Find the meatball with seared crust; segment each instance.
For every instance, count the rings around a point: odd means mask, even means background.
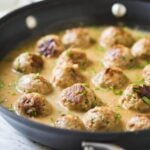
[[[143,76],[145,84],[150,86],[150,65],[148,65],[144,68],[143,72]]]
[[[120,98],[120,104],[124,109],[133,110],[137,111],[142,112],[150,111],[150,86],[144,85],[129,85],[125,90]]]
[[[64,115],[60,117],[56,120],[55,126],[56,124],[56,127],[67,129],[74,130],[85,130],[85,127],[82,121],[78,116],[68,115]]]
[[[67,46],[76,47],[87,47],[91,45],[94,41],[89,34],[87,29],[81,28],[73,28],[75,29],[66,30],[66,31],[63,37],[62,38],[62,43]]]
[[[24,94],[17,100],[16,105],[16,109],[18,114],[21,115],[33,117],[46,116],[50,114],[51,114],[52,108],[51,106],[45,98],[44,96],[38,93],[26,93],[28,94]]]
[[[95,94],[90,88],[85,85],[85,84],[78,83],[73,85],[72,86],[67,88],[62,91],[60,98],[61,103],[70,110],[82,111],[86,111],[93,107],[97,106],[95,105],[100,105],[100,101],[97,98]]]
[[[54,35],[48,35],[46,36],[45,36],[38,40],[38,41],[36,45],[36,51],[42,55],[46,57],[50,57],[57,56],[64,50],[64,48],[59,37],[60,36]]]
[[[92,109],[91,109],[85,114],[84,119],[84,123],[87,129],[87,130],[94,131],[113,131],[118,130],[118,127],[119,129],[121,125],[120,121],[121,123],[119,116],[118,118],[118,114],[111,110],[110,108],[105,106],[100,106],[102,107],[96,107]]]
[[[97,74],[92,80],[93,84],[97,87],[112,88],[114,88],[119,89],[124,87],[129,83],[129,79],[126,76],[120,69],[114,68],[106,68],[104,69]]]
[[[128,121],[127,126],[127,130],[130,131],[134,131],[146,129],[150,129],[150,115],[146,114],[148,115],[138,115],[133,117]]]
[[[64,64],[69,64],[73,65],[71,64],[76,64],[81,68],[85,68],[87,65],[88,67],[89,61],[86,56],[86,54],[82,52],[77,49],[70,49],[65,51],[59,56],[59,57],[57,61],[57,66]]]
[[[50,93],[52,91],[52,87],[50,83],[42,76],[38,74],[27,74],[29,75],[25,75],[20,78],[17,84],[17,87],[18,91],[26,93],[37,92],[37,93],[46,94]]]
[[[74,83],[83,82],[85,81],[85,77],[80,73],[78,66],[74,65],[67,64],[63,64],[59,66],[59,64],[58,66],[57,64],[53,71],[52,76],[51,82],[53,85],[53,86],[57,87],[64,88],[68,87],[74,84]]]
[[[40,55],[27,52],[21,54],[14,60],[13,65],[13,69],[18,72],[27,74],[28,73],[36,73],[40,71],[43,67],[43,60]]]
[[[134,57],[145,58],[146,58],[150,59],[150,38],[141,38],[143,39],[139,39],[133,46],[131,50],[132,53]]]
[[[99,39],[99,43],[102,47],[106,48],[110,48],[114,46],[115,45],[120,44],[128,47],[132,46],[133,42],[134,44],[134,39],[132,35],[127,31],[122,28],[116,27],[111,26],[111,27],[106,28],[102,33]]]
[[[107,51],[106,52],[104,56],[103,63],[105,67],[115,67],[124,68],[128,68],[132,66],[133,66],[133,65],[135,61],[134,57],[132,56],[131,51],[130,49],[122,45],[116,45]]]

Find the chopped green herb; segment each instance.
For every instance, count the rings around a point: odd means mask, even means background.
[[[84,86],[88,88],[89,88],[89,85],[87,83],[83,83],[83,87]]]
[[[148,97],[144,96],[143,95],[142,99],[144,103],[150,106],[150,99]]]
[[[91,74],[94,75],[98,72],[93,68],[89,69],[91,70]]]
[[[6,100],[2,99],[0,100],[0,104],[4,103],[5,101]]]
[[[17,83],[17,81],[15,81],[11,83],[8,85],[8,87],[15,88]]]
[[[104,50],[105,52],[105,48],[104,48],[100,46],[99,45],[96,49],[103,52]]]
[[[121,120],[121,114],[117,113],[116,112],[115,119],[117,120]]]
[[[70,50],[67,51],[67,56],[70,57],[71,57],[72,53],[72,51]]]
[[[119,89],[117,89],[113,87],[109,88],[112,90],[115,95],[122,95],[123,91]]]
[[[134,87],[133,90],[134,92],[139,93],[139,88],[138,87]]]
[[[139,85],[143,85],[144,84],[144,80],[142,79],[140,80],[138,80],[134,82],[134,84]]]
[[[35,117],[36,115],[37,117],[37,113],[34,109],[31,113],[31,116]]]
[[[1,79],[0,81],[0,89],[4,87],[5,85],[3,81]]]
[[[11,95],[13,96],[17,95],[16,92],[12,92]]]
[[[109,90],[109,89],[106,88],[96,87],[95,90],[99,90],[105,92]]]
[[[9,111],[14,112],[16,111],[12,108],[8,108]]]
[[[121,109],[121,106],[119,105],[117,105],[116,108]]]
[[[16,112],[15,111],[12,104],[11,105],[8,109],[7,107],[7,109],[12,112]]]
[[[50,119],[50,123],[54,123],[54,121],[55,123],[54,118],[51,117]]]

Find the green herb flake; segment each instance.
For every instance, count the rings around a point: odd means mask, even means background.
[[[139,85],[143,85],[144,84],[144,80],[142,79],[140,80],[138,80],[134,82],[134,84]]]
[[[36,111],[32,111],[31,114],[32,118],[33,117],[37,116],[37,112]]]
[[[115,118],[117,120],[121,120],[121,114],[120,113],[116,113]]]
[[[115,95],[122,95],[123,91],[119,89],[117,89],[113,87],[109,88],[112,90]]]
[[[144,96],[143,95],[142,99],[144,103],[150,106],[150,99],[148,97]]]
[[[8,109],[7,107],[7,109],[12,112],[16,112],[15,111],[12,104],[11,105]]]
[[[121,106],[119,105],[116,106],[117,109],[121,109]]]
[[[54,123],[54,121],[55,123],[54,118],[51,117],[50,119],[50,123]]]
[[[139,92],[139,88],[138,87],[134,87],[133,90],[134,92],[138,93]]]
[[[72,53],[72,51],[70,50],[67,51],[67,56],[70,57],[71,57]]]
[[[100,46],[99,45],[96,49],[99,51],[104,52],[105,50],[106,49]]]
[[[17,84],[17,81],[15,81],[11,83],[8,85],[8,87],[13,88],[15,88]]]
[[[3,81],[1,79],[0,82],[0,90],[2,87],[3,89],[5,85]]]
[[[4,99],[0,99],[0,104],[2,104],[6,101]]]

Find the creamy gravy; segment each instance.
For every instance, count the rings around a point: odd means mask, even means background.
[[[25,43],[21,45],[17,48],[9,53],[0,63],[1,68],[0,79],[0,98],[1,104],[10,109],[14,109],[14,105],[16,101],[21,94],[16,91],[15,86],[18,80],[22,75],[18,73],[14,73],[12,70],[12,63],[15,58],[20,54],[26,51],[34,52],[34,50],[36,42],[34,39],[34,41]],[[88,83],[90,86],[95,92],[98,97],[105,103],[112,108],[115,112],[119,113],[124,123],[134,115],[139,113],[137,112],[127,110],[124,110],[119,106],[118,101],[120,95],[115,95],[113,91],[108,90],[100,88],[95,88],[91,83],[91,78],[103,68],[103,65],[101,64],[101,60],[103,56],[105,50],[98,45],[98,43],[95,44],[87,49],[83,49],[83,50],[87,55],[87,56],[93,63],[91,66],[84,70],[81,70],[82,72],[87,78]],[[59,97],[61,90],[58,88],[54,88],[54,91],[48,95],[46,95],[47,100],[52,104],[53,108],[53,112],[50,116],[42,118],[30,118],[32,119],[39,122],[50,125],[53,125],[56,118],[62,114],[74,114],[78,115],[82,118],[84,114],[85,113],[74,112],[76,111],[70,111],[63,107],[59,102]],[[44,69],[40,72],[44,77],[50,81],[53,67],[54,68],[57,58],[44,58]],[[133,69],[123,70],[123,72],[127,75],[131,82],[137,82],[141,80],[142,79],[141,75],[142,71],[143,68],[131,68]],[[92,37],[97,40],[101,32],[104,28],[105,27],[88,27],[89,32]],[[131,30],[135,38],[136,39],[147,36],[150,36],[150,34],[141,31],[135,30]],[[60,35],[62,34],[61,32]]]

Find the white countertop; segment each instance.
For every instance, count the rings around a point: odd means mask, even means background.
[[[12,127],[0,116],[0,150],[50,150],[50,149],[46,147],[41,145],[34,142],[33,142],[25,137],[20,133],[17,131]]]

